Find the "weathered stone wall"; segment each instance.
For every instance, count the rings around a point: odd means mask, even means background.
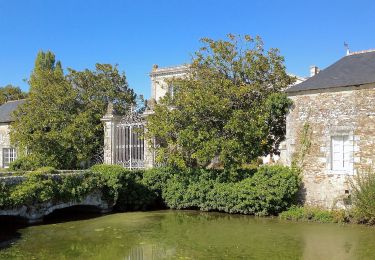
[[[286,152],[284,162],[289,165],[301,150],[301,143],[303,128],[306,123],[309,127],[309,138],[311,145],[307,152],[302,166],[303,172],[303,188],[301,192],[301,198],[306,204],[330,208],[340,205],[343,197],[350,193],[350,179],[357,173],[365,170],[373,164],[375,147],[375,84],[366,85],[315,91],[307,91],[288,94],[295,104],[287,117],[287,130],[285,146]],[[345,171],[334,171],[331,167],[331,137],[337,135],[349,135],[349,141],[353,148],[353,153],[350,159],[350,168]]]
[[[180,66],[168,67],[163,68],[159,68],[155,66],[150,74],[151,82],[151,98],[157,101],[164,96],[165,96],[168,91],[168,80],[170,80],[174,78],[180,78],[186,76],[187,73],[190,67],[183,65]]]
[[[3,155],[3,148],[9,148],[11,147],[10,140],[10,134],[9,136],[10,130],[10,124],[8,123],[0,123],[0,168],[4,168]]]

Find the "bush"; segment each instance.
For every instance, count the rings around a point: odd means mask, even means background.
[[[277,166],[263,166],[252,176],[236,182],[232,182],[223,177],[227,173],[223,172],[206,170],[200,170],[198,175],[190,171],[175,175],[169,179],[162,194],[163,199],[168,207],[178,209],[190,209],[195,208],[208,211],[222,211],[230,213],[255,214],[258,215],[274,215],[288,208],[292,203],[299,188],[300,180],[296,172],[287,167]]]
[[[9,169],[13,171],[33,171],[43,166],[38,163],[30,156],[23,156],[25,157],[21,157],[15,160],[11,163],[10,164]]]
[[[362,173],[358,173],[352,185],[353,191],[352,201],[354,206],[353,213],[356,222],[363,223],[375,224],[375,173],[372,169]]]
[[[298,221],[309,221],[325,223],[345,223],[350,222],[350,216],[343,210],[327,210],[319,208],[304,206],[306,207],[292,206],[288,210],[283,212],[279,215],[280,219]]]
[[[90,169],[90,171],[99,175],[104,186],[103,191],[105,196],[108,198],[113,199],[113,204],[115,204],[115,209],[120,211],[131,210],[139,210],[153,207],[157,200],[157,195],[154,193],[142,182],[143,178],[143,171],[132,171],[118,165],[95,165]]]
[[[34,171],[42,174],[58,174],[58,171],[53,167],[41,167],[37,169]]]
[[[96,188],[100,187],[98,179],[91,174],[86,173],[80,174],[63,174],[54,176],[50,174],[47,174],[42,171],[40,172],[36,171],[28,173],[25,177],[26,178],[22,183],[12,186],[1,183],[0,188],[7,190],[0,192],[0,208],[9,207],[13,207],[35,205],[39,203],[50,202],[64,202],[74,200],[79,200]]]
[[[300,181],[298,175],[290,168],[278,166],[263,166],[254,173],[254,169],[242,170],[238,172],[221,170],[191,169],[180,171],[170,168],[156,168],[144,171],[131,171],[116,165],[95,165],[88,171],[78,174],[64,174],[54,175],[55,169],[44,167],[26,175],[26,180],[15,186],[0,185],[0,207],[32,205],[49,201],[59,201],[80,200],[95,189],[101,191],[108,202],[114,205],[116,210],[140,210],[165,206],[174,209],[198,209],[206,211],[219,211],[233,213],[264,215],[274,215],[289,207],[293,201],[298,189]]]

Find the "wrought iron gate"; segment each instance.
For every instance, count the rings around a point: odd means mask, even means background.
[[[145,167],[145,152],[144,129],[144,123],[140,115],[135,112],[131,111],[128,115],[123,118],[120,123],[116,125],[115,131],[114,160],[115,164],[119,164],[126,168],[132,169],[143,168]]]

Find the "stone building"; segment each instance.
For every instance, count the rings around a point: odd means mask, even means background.
[[[316,74],[305,81],[285,90],[294,103],[293,107],[287,117],[287,129],[285,147],[282,158],[287,165],[291,165],[294,160],[302,166],[303,174],[303,188],[300,196],[306,204],[330,208],[343,206],[343,199],[351,193],[350,179],[357,173],[368,170],[374,164],[375,156],[375,51],[363,51],[349,54],[320,72],[316,67],[312,67],[312,74]]]
[[[17,107],[25,102],[25,100],[18,100],[14,101],[10,101],[0,106],[0,168],[8,168],[10,163],[14,161],[17,157],[17,149],[11,145],[10,140],[9,131],[10,133],[10,124],[14,121],[11,115]]]

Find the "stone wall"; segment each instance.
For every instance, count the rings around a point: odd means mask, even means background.
[[[10,130],[10,124],[8,123],[0,123],[0,168],[4,168],[3,155],[3,148],[9,148],[11,147],[10,142],[10,134],[9,136]]]
[[[287,117],[287,130],[285,146],[285,156],[284,160],[287,165],[291,165],[292,161],[301,151],[302,147],[301,142],[304,124],[308,124],[308,135],[311,145],[307,152],[302,166],[303,172],[303,188],[301,192],[301,199],[307,204],[329,208],[342,206],[342,198],[347,196],[351,191],[350,179],[359,172],[367,170],[372,165],[375,158],[375,84],[314,91],[307,91],[288,94],[295,104]],[[331,152],[331,137],[337,135],[347,135],[353,150],[350,159],[350,167],[344,171],[332,171]]]
[[[189,67],[185,65],[170,67],[159,68],[156,64],[150,74],[151,82],[151,99],[157,101],[164,96],[165,96],[168,91],[168,84],[169,84],[168,80],[172,80],[174,78],[179,78],[184,77],[188,73]]]
[[[65,201],[48,201],[43,203],[30,205],[25,205],[18,207],[14,208],[2,209],[0,211],[0,216],[14,216],[23,218],[29,223],[37,223],[42,222],[44,217],[56,210],[70,207],[75,206],[91,206],[96,208],[98,212],[105,213],[112,211],[112,205],[107,202],[104,198],[100,190],[94,190],[79,200]],[[3,183],[8,186],[18,185],[19,184],[26,180],[26,176],[0,176],[0,183]],[[77,171],[60,171],[59,170],[60,174],[51,174],[52,180],[61,180],[61,174],[78,175],[82,174],[86,171]]]

